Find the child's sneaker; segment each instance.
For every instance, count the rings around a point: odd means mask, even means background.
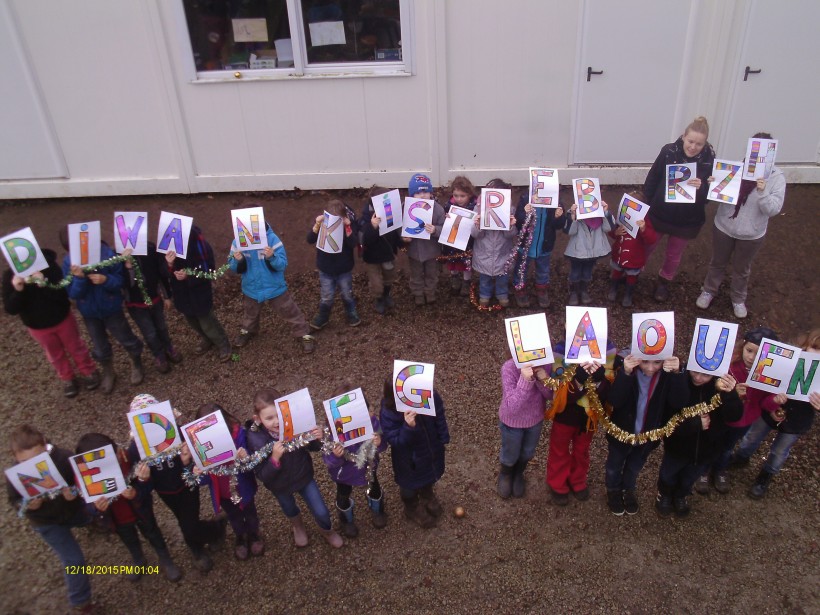
[[[658,492],[655,503],[655,508],[658,515],[662,518],[667,518],[673,513],[673,505],[671,496],[659,494]]]
[[[623,500],[623,495],[621,491],[607,491],[607,505],[612,513],[617,516],[622,516],[625,511]]]
[[[710,492],[709,483],[709,478],[708,473],[700,476],[696,481],[694,487],[695,492],[701,495],[706,495]]]
[[[690,513],[691,508],[687,497],[677,497],[673,499],[673,505],[675,516],[682,519],[688,517]]]
[[[489,306],[489,298],[480,298],[479,301],[479,306],[485,308]]]
[[[717,472],[714,476],[714,484],[715,490],[719,493],[723,495],[728,494],[730,490],[730,482],[728,472],[724,471]]]
[[[100,372],[96,370],[87,376],[80,376],[80,380],[84,386],[86,390],[90,391],[96,389],[100,386],[101,380]]]
[[[713,301],[714,297],[713,295],[703,290],[699,296],[696,301],[696,306],[701,309],[708,309]]]
[[[551,490],[551,497],[552,501],[555,505],[563,507],[563,506],[567,506],[569,502],[569,498],[567,493],[559,493]]]
[[[164,353],[155,358],[155,365],[158,372],[162,374],[166,374],[170,372],[171,368],[168,360]]]
[[[356,310],[354,309],[347,313],[348,323],[350,327],[356,327],[361,324],[361,320]]]
[[[636,514],[639,510],[639,506],[635,490],[626,490],[623,494],[624,509],[627,514],[632,515]]]
[[[573,490],[572,492],[573,496],[579,501],[584,501],[588,500],[590,496],[590,492],[588,487],[585,487],[577,491]]]
[[[746,318],[748,314],[747,308],[744,303],[733,303],[733,311],[736,318],[741,319]]]
[[[213,348],[213,344],[208,338],[202,337],[199,342],[195,348],[195,354],[200,355],[206,354]]]

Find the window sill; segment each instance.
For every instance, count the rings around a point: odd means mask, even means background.
[[[404,67],[378,67],[371,70],[359,68],[347,70],[340,68],[334,68],[330,70],[326,70],[319,68],[308,69],[309,72],[298,73],[291,69],[246,70],[228,71],[213,71],[198,73],[196,78],[188,82],[192,84],[205,84],[246,82],[256,82],[290,80],[337,79],[364,78],[395,77],[409,77],[413,74]]]

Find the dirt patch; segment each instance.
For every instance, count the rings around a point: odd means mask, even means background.
[[[729,496],[694,497],[692,517],[685,521],[658,519],[651,507],[660,453],[654,453],[639,482],[641,512],[635,517],[614,518],[605,507],[603,482],[604,438],[598,434],[592,443],[591,500],[561,508],[551,505],[544,482],[548,426],[528,474],[529,492],[524,500],[500,501],[494,491],[498,449],[497,408],[500,397],[499,370],[504,352],[503,313],[480,314],[462,299],[449,297],[442,279],[439,304],[415,310],[405,282],[406,261],[401,256],[396,313],[383,318],[374,312],[361,265],[357,264],[354,287],[360,302],[361,328],[348,329],[338,301],[330,325],[318,335],[318,353],[304,356],[282,323],[265,310],[261,335],[239,354],[239,360],[223,366],[212,356],[195,357],[193,336],[178,313],[169,314],[171,334],[186,360],[165,377],[149,366],[145,383],[136,389],[127,386],[125,353],[116,350],[116,368],[121,377],[112,396],[86,392],[73,401],[61,397],[50,367],[17,318],[1,314],[0,367],[4,386],[0,404],[5,429],[27,420],[39,426],[59,444],[71,448],[82,433],[96,428],[125,443],[128,431],[124,415],[133,394],[145,391],[169,400],[190,417],[199,404],[215,400],[239,416],[249,415],[254,390],[269,383],[285,391],[308,386],[315,401],[327,398],[344,375],[362,387],[372,407],[378,404],[382,382],[396,357],[435,363],[452,435],[446,472],[437,489],[448,511],[460,504],[468,513],[462,520],[446,513],[435,530],[422,531],[404,521],[388,457],[380,471],[391,519],[382,532],[369,526],[362,492],[354,491],[361,536],[333,552],[310,526],[311,546],[297,551],[278,505],[264,488],[256,496],[268,549],[264,557],[237,563],[229,543],[215,555],[216,569],[205,577],[194,570],[175,522],[161,503],[155,504],[160,524],[186,577],[173,589],[162,577],[147,577],[133,585],[120,577],[94,577],[94,594],[107,613],[216,612],[219,605],[255,612],[377,611],[382,612],[582,612],[728,612],[817,613],[820,602],[818,427],[797,443],[788,462],[763,502],[753,502],[744,495],[762,459],[733,475],[734,488]],[[161,209],[194,216],[223,262],[231,239],[228,210],[258,201],[288,250],[290,289],[309,317],[319,301],[314,249],[303,239],[329,193],[294,193],[234,194],[19,202],[0,205],[0,234],[30,225],[43,246],[55,247],[58,228],[68,222],[101,219],[107,239],[113,210],[147,210],[153,222]],[[818,264],[814,239],[818,234],[818,186],[789,186],[784,213],[771,222],[766,243],[754,266],[746,327],[765,323],[787,337],[816,324]],[[60,612],[66,600],[58,563],[40,539],[10,511],[0,517],[0,611],[8,613]],[[711,220],[685,254],[683,267],[666,308],[676,310],[678,354],[685,357],[699,310],[694,306],[711,252]],[[628,343],[632,312],[659,309],[650,296],[660,250],[641,279],[633,311],[609,305],[610,333],[620,348]],[[561,236],[554,252],[549,325],[555,340],[563,329],[567,266],[562,255],[567,238]],[[91,564],[126,564],[129,556],[117,538],[82,530],[77,533]],[[242,304],[238,278],[228,275],[215,285],[218,316],[233,337],[238,330]],[[592,291],[596,305],[603,305],[608,269],[603,261],[596,268]],[[708,314],[719,320],[733,321],[729,299],[721,294]],[[314,461],[326,501],[331,504],[333,489],[319,458]],[[362,191],[340,193],[357,211],[361,209]],[[617,203],[623,189],[605,189],[604,198]],[[210,514],[209,496],[203,491],[203,512]]]

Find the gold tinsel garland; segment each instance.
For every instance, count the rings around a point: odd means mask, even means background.
[[[620,442],[634,446],[656,441],[671,436],[675,429],[685,420],[712,412],[722,404],[720,394],[715,394],[708,403],[704,402],[684,408],[673,416],[669,420],[663,427],[637,434],[631,433],[615,425],[609,418],[598,395],[595,382],[588,378],[584,385],[590,408],[595,414],[599,423],[605,432]],[[554,390],[574,377],[576,367],[568,367],[563,374],[557,378],[549,377],[540,381],[546,386]]]

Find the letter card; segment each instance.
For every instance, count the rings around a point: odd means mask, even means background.
[[[76,481],[82,492],[83,499],[88,503],[92,503],[101,498],[113,498],[127,489],[128,485],[122,473],[116,453],[112,444],[107,446],[70,457],[70,462],[75,475]]]
[[[346,447],[373,438],[373,427],[367,404],[361,388],[353,390],[327,400],[323,401],[323,405],[334,440]]]
[[[379,227],[379,235],[383,235],[402,227],[402,208],[399,190],[397,189],[370,198],[376,215],[380,218]],[[371,220],[364,220],[362,224],[369,224]]]
[[[637,222],[645,218],[650,208],[650,206],[624,193],[618,208],[618,224],[624,227],[624,228],[631,237],[636,238],[639,231]]]
[[[441,233],[438,240],[439,243],[461,250],[466,250],[470,237],[470,230],[474,223],[474,219],[477,214],[473,211],[453,205],[450,209],[446,216]]]
[[[26,227],[5,236],[0,240],[0,247],[12,271],[17,275],[25,277],[48,268],[48,264],[30,227]]]
[[[728,373],[732,354],[739,326],[735,323],[729,323],[706,319],[697,318],[695,328],[686,369],[705,374],[719,377]]]
[[[401,236],[417,239],[430,239],[431,234],[425,230],[425,224],[432,224],[434,205],[434,200],[421,199],[406,197],[404,204],[403,224]]]
[[[55,491],[68,486],[50,456],[48,452],[43,452],[4,471],[9,482],[25,500],[47,493]]]
[[[632,313],[632,336],[630,353],[634,356],[646,360],[661,360],[673,356],[674,352],[675,327],[674,318],[674,312],[655,312],[651,313]]]
[[[411,411],[421,414],[434,416],[436,412],[433,391],[435,365],[424,363],[399,360],[394,360],[393,379],[393,390],[397,410],[401,412]]]
[[[536,168],[530,167],[529,170],[530,183],[529,196],[529,203],[535,207],[556,208],[559,206],[559,178],[557,169]]]
[[[600,183],[598,178],[578,178],[573,181],[574,202],[577,206],[576,215],[576,219],[580,220],[599,217],[604,217],[605,211],[602,203],[602,199],[600,189]]]
[[[511,195],[511,189],[482,188],[481,195],[481,212],[480,229],[485,230],[510,230]]]
[[[820,392],[820,378],[817,377],[818,367],[820,363],[820,353],[805,351],[801,351],[796,367],[789,381],[786,393],[787,397],[798,400],[808,401],[810,394],[814,392]]]
[[[83,267],[93,265],[100,262],[101,258],[101,233],[99,221],[86,222],[73,224],[68,224],[68,234],[70,261],[72,265],[79,265]]]
[[[181,439],[179,434],[173,409],[169,401],[163,401],[149,406],[143,409],[131,411],[126,415],[141,458],[145,459],[181,443]]]
[[[608,327],[606,308],[566,306],[565,359],[566,364],[592,362],[604,363],[606,355]]]
[[[508,343],[513,360],[518,368],[528,365],[533,367],[550,364],[554,361],[546,316],[543,312],[505,319],[505,329]]]
[[[752,368],[749,373],[746,384],[751,387],[772,393],[786,393],[799,360],[801,349],[784,343],[774,341],[763,337],[759,346]]]
[[[774,165],[778,145],[778,141],[759,138],[750,138],[748,142],[742,179],[751,180],[755,180],[759,178],[768,178]]]
[[[221,411],[216,411],[201,418],[182,426],[181,431],[191,453],[194,462],[200,469],[205,470],[233,461],[236,457],[237,450],[232,437],[230,429]]]
[[[279,441],[291,441],[300,435],[313,429],[317,426],[313,404],[308,388],[304,388],[279,398],[275,402],[279,418]]]
[[[234,244],[240,252],[263,249],[268,246],[264,212],[261,206],[247,208],[231,210],[231,217],[234,236]]]
[[[714,161],[712,175],[714,179],[709,185],[708,200],[733,205],[737,203],[742,180],[741,173],[744,163],[718,159]]]
[[[141,255],[147,255],[148,251],[147,245],[148,239],[148,216],[147,212],[114,212],[114,236],[115,252],[120,255],[127,249],[131,249],[131,254],[136,256]]]
[[[187,252],[190,234],[193,223],[193,218],[179,214],[172,213],[161,211],[158,227],[157,252],[165,254],[171,251],[175,252],[180,258],[187,258]]]
[[[345,227],[343,218],[325,211],[323,214],[323,220],[319,232],[316,244],[317,248],[326,253],[335,254],[342,253]]]
[[[686,182],[697,177],[697,168],[696,163],[689,163],[685,164],[680,164],[666,165],[666,186],[665,203],[694,203],[696,191],[694,187],[688,185]]]

